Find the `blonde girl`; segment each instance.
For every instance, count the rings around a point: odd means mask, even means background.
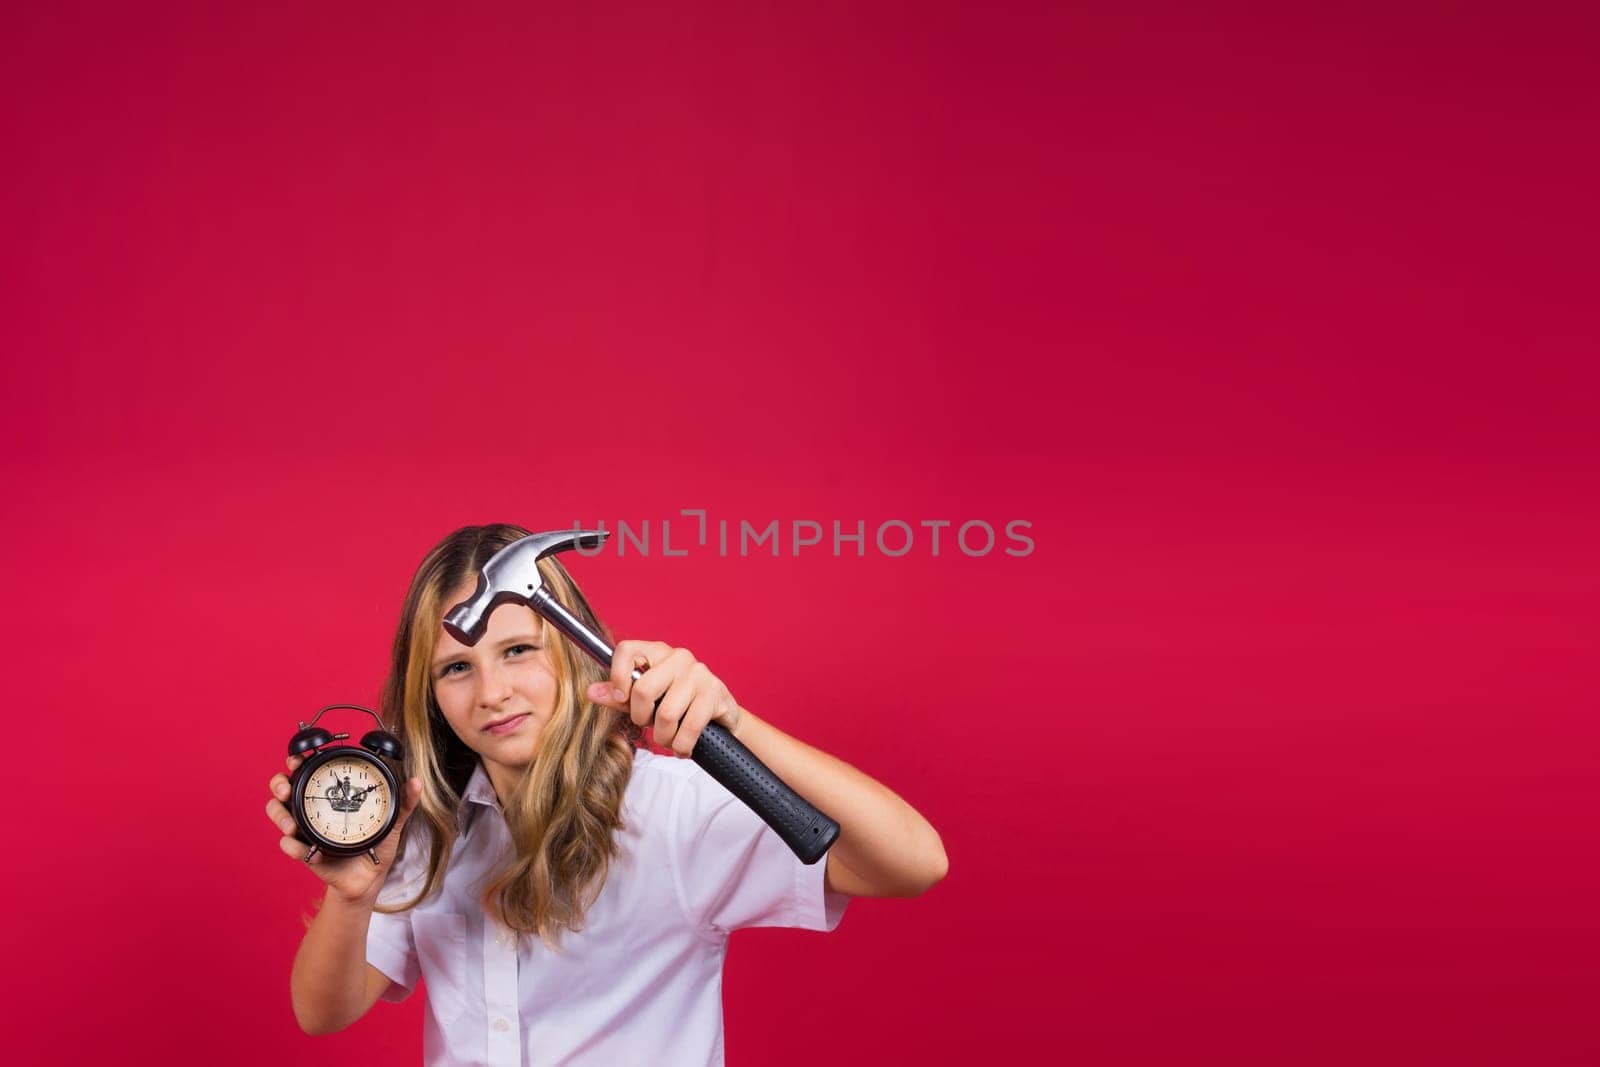
[[[293,963],[290,1000],[301,1027],[313,1035],[343,1030],[381,999],[402,1000],[423,980],[428,989],[423,1052],[429,1064],[722,1064],[721,972],[731,931],[756,925],[832,930],[851,896],[913,897],[945,877],[947,862],[938,832],[904,800],[859,770],[779,730],[738,703],[722,680],[688,650],[653,641],[622,641],[608,674],[523,605],[496,607],[483,638],[470,648],[455,641],[440,624],[448,608],[471,595],[480,566],[527,531],[504,524],[457,529],[424,557],[405,596],[382,702],[383,716],[405,744],[407,772],[397,827],[371,858],[314,855],[306,865],[326,889]],[[825,861],[804,866],[754,814],[688,759],[701,730],[719,721],[788,784],[842,825]],[[538,563],[547,589],[593,630],[610,636],[559,560]],[[288,778],[272,776],[267,814],[282,833],[280,850],[299,863],[307,853],[286,810]],[[639,745],[647,727],[667,757]]]

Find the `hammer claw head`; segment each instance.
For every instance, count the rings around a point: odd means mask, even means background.
[[[474,594],[450,610],[443,621],[444,627],[454,639],[467,646],[474,646],[485,631],[488,619],[494,608],[504,603],[528,603],[542,586],[542,580],[536,563],[545,556],[577,547],[596,550],[604,544],[608,536],[607,531],[584,531],[573,529],[530,534],[498,551],[482,566]]]

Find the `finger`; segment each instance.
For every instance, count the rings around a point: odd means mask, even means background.
[[[279,774],[273,776],[269,781],[269,792],[280,801],[285,801],[289,798],[291,786],[288,779],[285,775]]]
[[[379,867],[386,872],[392,865],[402,838],[402,831],[408,820],[419,805],[422,788],[421,778],[412,777],[406,781],[402,790],[400,807],[394,826],[384,840],[377,847]]]
[[[699,664],[690,663],[685,670],[682,666],[686,659],[675,655],[667,661],[674,671],[674,680],[664,697],[656,706],[652,730],[656,743],[662,747],[673,747],[673,742],[681,727],[681,720],[689,707],[704,691],[703,682],[709,673]]]
[[[421,778],[413,777],[405,782],[400,810],[396,822],[395,831],[401,829],[407,820],[419,805],[422,788]]]
[[[627,708],[627,693],[615,688],[612,682],[608,679],[591,683],[586,692],[588,699],[596,704],[606,707],[619,710]]]
[[[620,690],[624,695],[618,702],[618,706],[627,699],[633,684],[631,674],[636,669],[643,671],[651,669],[652,665],[658,665],[670,655],[672,648],[662,642],[629,640],[618,643],[614,651],[610,677],[613,688]]]
[[[307,853],[311,851],[311,846],[295,837],[286,834],[279,841],[280,849],[284,854],[301,863],[306,863]],[[321,861],[323,854],[319,852],[308,862],[314,865]]]
[[[391,851],[396,847],[401,836],[401,832],[409,819],[419,806],[422,789],[421,778],[414,777],[406,780],[402,787],[399,803],[399,807],[394,824],[381,846],[388,846]]]
[[[676,677],[681,661],[675,659],[670,653],[642,674],[631,690],[628,704],[630,717],[634,723],[642,727],[650,726],[656,715],[657,704],[668,692]]]
[[[270,800],[266,806],[266,817],[285,834],[294,834],[296,827],[293,819],[283,804],[276,800]]]
[[[290,775],[302,764],[303,758],[295,755],[291,755],[286,758],[286,765]]]
[[[718,708],[721,695],[719,691],[697,693],[695,698],[684,712],[670,746],[675,755],[681,758],[689,758],[692,754],[700,736],[706,726],[713,718]]]

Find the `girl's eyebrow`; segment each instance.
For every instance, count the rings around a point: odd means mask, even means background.
[[[539,636],[535,634],[515,634],[507,637],[495,643],[492,647],[503,649],[518,644],[536,644]],[[466,653],[453,653],[445,656],[439,657],[432,661],[431,666],[435,670],[450,663],[465,658]]]

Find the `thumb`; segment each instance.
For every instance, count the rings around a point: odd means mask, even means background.
[[[623,708],[627,706],[626,696],[620,696],[608,680],[591,684],[587,689],[587,695],[590,700],[602,706],[613,708]]]
[[[405,825],[418,806],[420,800],[422,785],[420,778],[412,777],[404,783],[400,806],[394,825],[384,839],[377,847],[380,864],[386,867],[392,862],[397,851]]]
[[[398,833],[419,804],[422,788],[421,780],[417,777],[412,777],[405,782],[402,801],[393,832]]]

